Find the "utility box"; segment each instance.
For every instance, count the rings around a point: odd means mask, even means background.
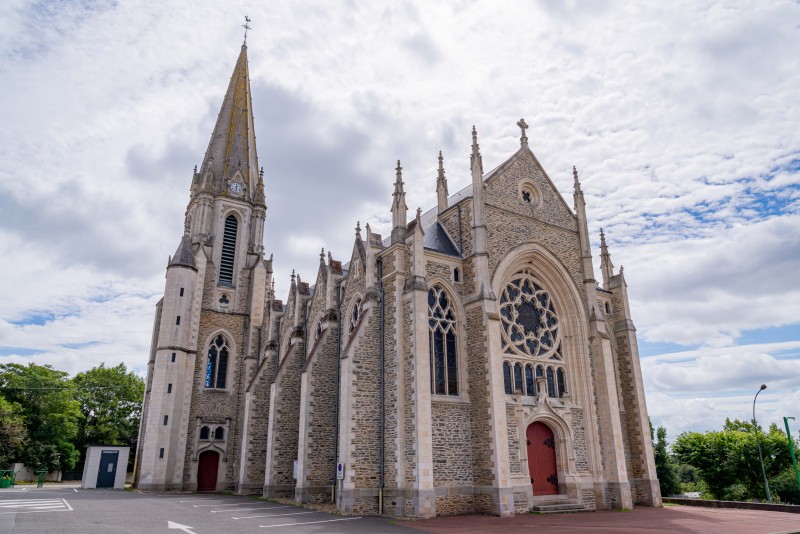
[[[82,479],[81,487],[85,489],[102,488],[124,489],[129,455],[131,447],[103,446],[88,446],[87,450]]]

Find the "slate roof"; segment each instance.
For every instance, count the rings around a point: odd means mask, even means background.
[[[196,269],[196,266],[192,249],[192,245],[188,234],[184,234],[178,247],[171,259],[168,266],[184,266]]]
[[[425,230],[423,244],[425,248],[431,250],[451,256],[460,257],[461,255],[459,250],[443,226],[437,221],[436,221]]]

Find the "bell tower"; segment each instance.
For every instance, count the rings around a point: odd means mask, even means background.
[[[189,203],[185,213],[184,234],[175,253],[168,262],[164,296],[157,305],[135,471],[135,483],[141,488],[187,490],[224,490],[234,487],[239,461],[243,392],[256,367],[259,335],[263,326],[267,292],[271,279],[271,262],[264,260],[263,233],[266,210],[263,169],[258,167],[246,43],[242,45],[201,166],[192,173]]]

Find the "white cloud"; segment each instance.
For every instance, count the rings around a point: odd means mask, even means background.
[[[402,160],[410,211],[435,204],[436,153],[442,149],[452,192],[469,183],[469,128],[476,124],[487,170],[504,161],[518,147],[516,120],[527,117],[529,143],[567,199],[571,190],[571,165],[578,165],[587,198],[592,233],[605,227],[616,265],[624,264],[641,341],[734,349],[748,329],[798,324],[800,141],[798,3],[782,1],[631,3],[552,1],[349,3],[346,8],[321,1],[219,2],[173,0],[147,4],[128,2],[35,4],[17,0],[0,4],[0,207],[0,274],[7,282],[0,308],[0,347],[24,348],[13,358],[55,362],[73,371],[118,358],[143,371],[146,363],[154,303],[162,289],[165,260],[178,244],[192,166],[200,163],[241,41],[240,14],[248,13],[253,21],[248,40],[259,152],[267,186],[266,250],[274,253],[278,295],[286,295],[292,268],[309,281],[316,273],[320,246],[347,262],[357,219],[386,235],[395,161]],[[684,408],[682,415],[739,412],[713,393],[752,366],[789,373],[797,356],[779,360],[765,350],[741,356],[697,356],[692,368],[670,360],[644,366],[656,413],[671,402]],[[22,326],[18,321],[34,316],[50,319],[43,326]]]

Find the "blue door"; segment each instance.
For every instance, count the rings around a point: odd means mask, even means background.
[[[96,488],[108,487],[113,488],[118,465],[119,451],[103,450],[101,454],[100,465],[98,474]]]

